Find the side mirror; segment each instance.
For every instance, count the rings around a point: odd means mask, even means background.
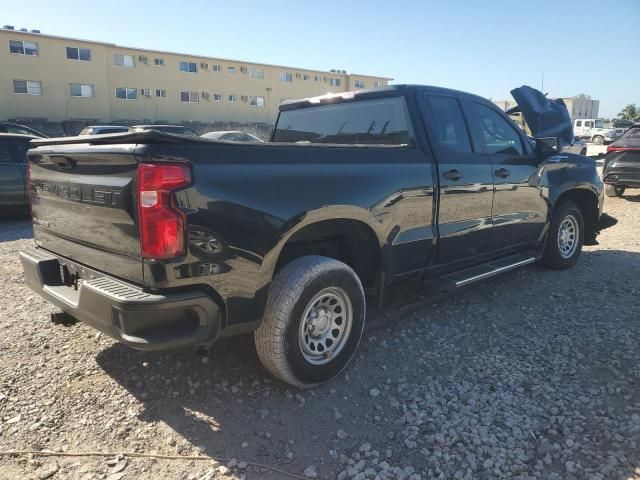
[[[555,137],[544,137],[542,138],[537,138],[535,144],[535,148],[536,152],[540,157],[544,158],[555,155],[559,150],[558,139]]]

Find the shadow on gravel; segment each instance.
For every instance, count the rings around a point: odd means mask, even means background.
[[[640,201],[640,194],[633,195],[629,195],[629,194],[625,192],[625,195],[621,198],[624,200],[635,203],[639,203]]]
[[[13,241],[25,238],[31,238],[33,235],[32,223],[29,217],[24,215],[12,215],[10,216],[0,216],[0,242],[9,241]]]
[[[426,294],[422,282],[405,283],[390,290],[383,309],[370,312],[367,331],[361,346],[362,360],[344,376],[312,391],[297,391],[271,378],[261,366],[250,335],[222,339],[214,345],[206,363],[199,360],[192,351],[142,353],[116,343],[98,354],[97,361],[103,370],[144,405],[139,420],[150,424],[161,421],[175,431],[178,451],[185,442],[200,448],[213,457],[232,457],[278,466],[292,472],[300,472],[311,463],[321,468],[323,459],[333,469],[337,462],[330,460],[330,451],[336,446],[335,431],[343,427],[354,436],[339,445],[339,452],[355,448],[366,438],[385,443],[387,432],[398,431],[397,412],[392,410],[387,418],[372,420],[377,408],[368,394],[369,386],[386,378],[397,379],[408,377],[420,384],[456,382],[456,364],[437,371],[418,363],[380,358],[402,355],[391,347],[385,350],[376,346],[380,338],[400,337],[399,331],[411,322],[417,329],[414,314],[438,302],[437,311],[461,309],[461,305],[477,305],[487,312],[499,308],[505,310],[507,319],[480,316],[464,325],[446,325],[441,319],[426,317],[429,327],[446,333],[452,346],[456,341],[454,337],[466,337],[462,346],[466,358],[489,358],[494,355],[513,355],[513,362],[534,362],[535,381],[544,393],[538,396],[525,389],[523,394],[539,405],[537,437],[527,453],[533,460],[542,458],[539,442],[563,442],[549,433],[545,418],[553,416],[557,402],[584,404],[586,395],[592,395],[618,419],[639,413],[618,394],[607,390],[620,345],[614,351],[595,344],[573,324],[555,326],[556,317],[534,317],[539,326],[532,329],[531,322],[520,324],[508,318],[510,309],[519,308],[523,290],[529,290],[527,301],[533,312],[539,303],[552,303],[551,296],[560,295],[559,303],[568,302],[572,295],[591,295],[603,302],[617,302],[615,289],[638,288],[628,283],[633,273],[640,274],[640,255],[634,252],[598,250],[582,252],[580,282],[575,284],[573,273],[548,271],[536,266],[504,275],[457,293],[461,300]],[[577,394],[547,379],[549,360],[544,355],[548,346],[568,348],[567,358],[561,349],[551,354],[577,367],[570,382],[583,377],[593,379],[589,386],[595,393]],[[631,476],[640,463],[614,466],[615,477]],[[400,454],[404,461],[425,466],[429,461],[414,451]],[[605,456],[612,454],[606,438],[594,440],[590,447]],[[640,389],[637,379],[625,379],[616,370],[616,380],[627,389]],[[497,321],[500,335],[487,344],[481,331],[496,328]],[[628,439],[629,431],[615,429],[617,424],[611,423],[611,438]],[[466,382],[486,391],[488,383],[471,375]],[[157,439],[154,448],[171,450],[175,443]],[[594,437],[601,436],[599,418],[593,417]],[[577,321],[596,331],[600,326],[577,317]],[[499,372],[500,378],[493,383],[509,382],[509,372]],[[583,349],[581,364],[575,364],[575,349]],[[545,289],[539,299],[530,293],[532,288]],[[377,335],[376,344],[368,342],[366,337]],[[382,361],[386,364],[384,374],[377,368]],[[426,343],[417,348],[433,349],[433,345]],[[627,452],[629,462],[640,460]],[[532,345],[544,345],[540,351],[534,351]],[[264,473],[263,478],[281,478]],[[623,301],[634,301],[630,293]],[[338,410],[344,413],[344,419],[336,415]],[[637,307],[626,305],[627,312]],[[627,339],[627,345],[638,343]]]

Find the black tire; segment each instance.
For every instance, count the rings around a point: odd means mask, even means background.
[[[604,143],[604,137],[600,135],[595,135],[592,139],[592,143],[596,144],[597,145],[603,145]]]
[[[583,148],[580,153],[581,156],[587,156],[587,148]]]
[[[275,277],[271,285],[263,322],[254,334],[256,349],[261,362],[272,374],[287,383],[300,388],[310,388],[328,381],[340,373],[350,361],[359,344],[365,324],[365,298],[361,283],[355,272],[347,265],[337,260],[320,256],[305,256],[294,260],[285,266]],[[332,289],[348,297],[343,322],[351,324],[349,328],[343,327],[343,332],[334,345],[335,357],[327,354],[321,359],[307,358],[314,353],[309,352],[309,336],[312,332],[308,317],[303,320],[308,310],[318,304],[317,297]],[[332,311],[331,322],[339,320],[334,315],[341,315]],[[314,360],[327,363],[320,364],[313,363]],[[307,343],[307,352],[302,344]],[[333,327],[328,327],[331,335]],[[306,336],[301,332],[309,332]],[[326,337],[332,342],[332,337]],[[349,306],[351,314],[349,319]]]
[[[621,186],[617,186],[613,185],[605,184],[605,195],[609,197],[622,197],[625,191],[625,187]]]
[[[582,213],[579,207],[573,201],[566,201],[556,207],[553,214],[542,262],[546,266],[550,268],[559,270],[569,268],[575,265],[580,255],[584,239],[584,222]],[[565,221],[575,222],[574,243],[570,252],[563,252],[561,244],[559,232]]]

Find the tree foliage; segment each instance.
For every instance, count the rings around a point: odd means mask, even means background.
[[[622,110],[618,115],[619,118],[624,119],[630,120],[636,122],[640,121],[640,108],[637,107],[636,104],[630,104],[625,107]]]

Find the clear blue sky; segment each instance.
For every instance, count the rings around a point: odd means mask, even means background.
[[[117,43],[121,45],[320,69],[343,68],[350,72],[394,77],[396,83],[417,83],[444,86],[465,90],[496,100],[510,98],[509,89],[526,83],[539,89],[544,72],[544,88],[553,97],[586,93],[601,101],[600,116],[614,116],[626,103],[640,103],[640,0],[504,0],[463,1],[457,0],[422,1],[278,0],[261,1],[149,0],[106,0],[94,2],[32,0],[28,2],[2,1],[0,24],[39,29],[44,33]]]

